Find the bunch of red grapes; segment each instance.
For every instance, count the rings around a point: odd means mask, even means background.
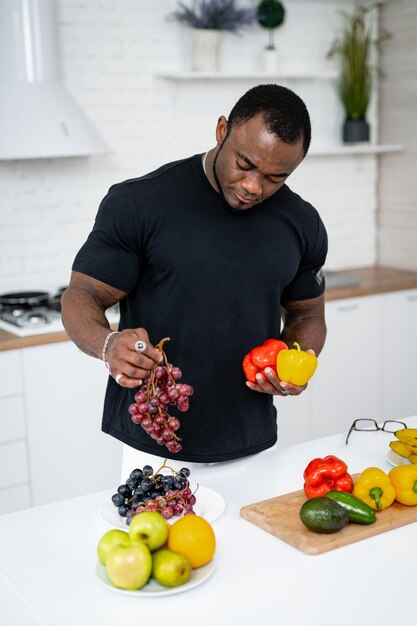
[[[163,356],[163,364],[154,366],[141,388],[134,396],[135,402],[129,406],[132,421],[136,424],[140,424],[147,434],[151,436],[161,446],[165,445],[170,453],[178,453],[182,448],[180,443],[181,439],[177,434],[181,421],[168,413],[168,405],[174,405],[182,412],[186,412],[189,407],[189,398],[193,393],[193,388],[190,384],[178,383],[182,376],[180,368],[171,365],[168,361],[165,353],[162,349],[163,343],[169,339],[163,339],[156,347],[160,350]]]

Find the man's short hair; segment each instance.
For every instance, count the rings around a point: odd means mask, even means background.
[[[264,118],[268,131],[276,135],[284,142],[290,144],[296,143],[299,139],[303,138],[303,145],[304,155],[306,155],[311,141],[311,126],[310,117],[306,105],[300,97],[288,88],[274,84],[267,84],[254,87],[247,91],[236,103],[230,113],[228,120],[228,133],[234,125],[238,125],[261,114]]]

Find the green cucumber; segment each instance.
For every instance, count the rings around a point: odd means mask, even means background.
[[[375,511],[367,504],[352,494],[344,491],[331,491],[325,494],[325,497],[330,499],[336,502],[343,507],[344,507],[348,514],[349,518],[349,522],[359,524],[373,524],[376,520]]]
[[[330,498],[317,497],[307,500],[302,506],[299,513],[301,520],[306,527],[315,532],[328,534],[338,531],[348,524],[349,520],[348,514],[345,508]]]

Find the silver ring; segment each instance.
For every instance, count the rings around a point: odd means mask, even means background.
[[[141,340],[140,340],[136,342],[135,343],[134,348],[137,353],[142,353],[146,350],[147,346],[146,342]]]
[[[120,380],[123,375],[124,374],[118,373],[120,374],[116,375],[115,380],[117,384],[120,384]]]

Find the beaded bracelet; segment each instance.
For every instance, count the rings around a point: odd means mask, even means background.
[[[118,334],[119,334],[119,331],[112,331],[108,333],[106,337],[103,345],[101,357],[105,364],[108,369],[110,369],[108,363],[106,359],[106,353],[110,339],[113,335]]]

